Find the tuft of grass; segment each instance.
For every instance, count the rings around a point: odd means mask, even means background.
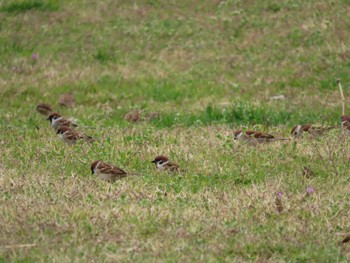
[[[109,62],[109,61],[113,61],[114,59],[113,55],[111,53],[104,49],[98,49],[98,50],[94,56],[93,57],[98,61],[103,64]]]
[[[203,111],[195,113],[163,113],[161,118],[151,121],[158,127],[172,127],[178,125],[188,127],[195,125],[196,126],[203,126],[217,124],[228,124],[234,127],[252,125],[261,125],[267,127],[271,126],[284,125],[290,127],[301,123],[304,124],[308,123],[333,124],[331,120],[335,114],[337,117],[337,112],[330,117],[325,117],[323,112],[307,111],[309,112],[291,110],[278,108],[271,108],[264,106],[255,106],[251,104],[242,102],[237,102],[232,106],[224,108],[219,108],[209,104]]]
[[[22,13],[33,10],[44,11],[57,11],[59,8],[58,1],[52,1],[32,0],[21,0],[19,1],[13,1],[7,4],[3,4],[0,8],[1,13],[2,12],[11,13]]]

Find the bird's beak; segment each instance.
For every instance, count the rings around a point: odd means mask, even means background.
[[[154,160],[152,161],[150,162],[152,163],[156,163],[156,161]]]
[[[94,174],[94,170],[91,169],[91,174],[93,175]]]

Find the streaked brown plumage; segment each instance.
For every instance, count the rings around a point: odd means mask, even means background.
[[[49,104],[41,103],[36,106],[36,110],[41,114],[47,116],[52,112],[52,108]]]
[[[345,115],[341,116],[341,122],[347,121],[346,122],[350,123],[350,115]]]
[[[309,124],[305,124],[303,125],[297,125],[292,128],[291,135],[296,138],[298,138],[302,137],[303,133],[307,133],[316,136],[321,135],[325,132],[336,127],[331,126],[324,126]]]
[[[284,140],[288,140],[289,139],[280,138],[276,138],[272,135],[270,134],[257,131],[247,130],[248,131],[238,130],[234,132],[234,140],[237,140],[246,142],[252,145],[256,145],[259,143],[271,142],[276,141]]]
[[[349,132],[350,126],[350,116],[348,115],[344,115],[342,116],[341,117],[341,127],[345,129],[346,133],[348,129]]]
[[[118,167],[108,164],[100,160],[96,161],[94,161],[91,165],[91,170],[92,174],[96,174],[101,179],[109,182],[113,182],[117,180],[127,176],[128,174],[123,170]]]
[[[275,139],[275,137],[274,136],[269,134],[256,131],[248,130],[247,129],[246,133],[248,136],[253,137],[257,139]]]
[[[127,113],[124,117],[125,120],[129,122],[135,122],[133,123],[140,121],[141,121],[142,117],[142,111],[138,109],[131,111]]]
[[[79,140],[83,140],[90,143],[94,141],[95,140],[91,137],[80,133],[72,129],[67,126],[62,126],[57,130],[57,134],[61,134],[60,135],[63,141],[69,145],[73,145],[74,144]]]
[[[57,131],[59,127],[63,126],[72,127],[77,127],[77,125],[71,121],[64,118],[58,113],[57,112],[53,112],[48,116],[47,120],[51,121],[50,122],[50,125]]]
[[[70,107],[70,108],[75,106],[75,99],[74,95],[70,92],[63,94],[59,97],[59,104],[63,106]]]

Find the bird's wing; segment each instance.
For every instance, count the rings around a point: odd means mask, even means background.
[[[302,125],[302,131],[307,132],[311,132],[312,128],[312,125],[310,124],[304,124],[306,125]]]
[[[114,174],[118,175],[122,174],[126,174],[126,172],[119,168],[118,167],[103,163],[103,164],[98,167],[101,173],[108,174]]]
[[[75,131],[74,130],[71,130],[67,131],[64,135],[67,139],[72,140],[77,140],[81,138],[79,134]]]
[[[246,135],[252,136],[253,135],[258,132],[255,131],[249,130],[248,130],[244,133],[246,133]]]
[[[255,138],[268,139],[274,139],[274,136],[270,134],[264,133],[260,133],[256,135]]]
[[[57,120],[56,123],[60,126],[66,126],[70,127],[71,126],[71,122],[68,120],[62,118],[62,119]]]
[[[170,162],[169,162],[165,165],[165,169],[166,169],[170,171],[177,171],[179,170],[179,166],[177,164]]]
[[[256,131],[247,131],[246,134],[248,134],[248,135],[253,137],[257,139],[273,139],[274,137],[274,136],[269,134]]]

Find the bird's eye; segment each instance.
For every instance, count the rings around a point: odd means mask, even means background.
[[[157,163],[162,164],[164,162],[161,160]]]

